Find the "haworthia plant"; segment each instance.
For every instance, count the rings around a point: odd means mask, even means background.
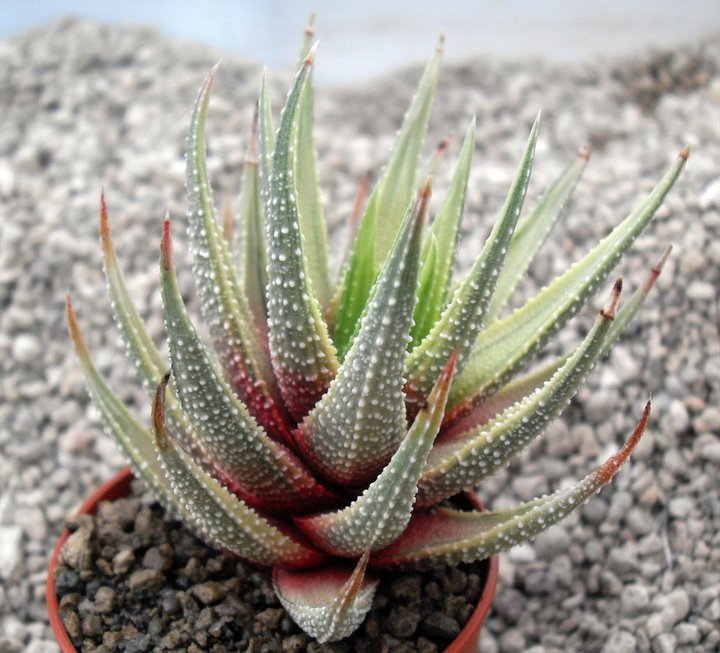
[[[474,487],[538,437],[571,398],[594,363],[606,352],[645,300],[668,251],[628,302],[621,302],[619,279],[591,330],[573,352],[531,372],[521,372],[554,334],[584,305],[653,216],[680,173],[689,154],[686,148],[650,195],[598,245],[524,305],[503,318],[503,307],[571,196],[587,162],[587,151],[570,164],[534,207],[522,214],[539,131],[539,118],[534,124],[501,213],[474,265],[453,289],[452,278],[475,141],[474,120],[468,127],[448,191],[435,216],[428,215],[432,177],[441,157],[434,157],[424,178],[417,175],[440,63],[441,43],[424,73],[399,132],[391,159],[365,203],[367,178],[352,218],[354,238],[337,285],[331,284],[312,130],[312,69],[315,50],[308,34],[301,51],[301,62],[274,132],[267,81],[263,75],[236,214],[228,202],[224,230],[218,222],[206,162],[204,128],[215,69],[200,89],[192,115],[187,156],[188,225],[196,286],[213,347],[207,347],[186,309],[176,278],[168,218],[163,222],[159,276],[170,355],[169,363],[160,355],[132,303],[112,243],[104,198],[100,214],[105,272],[118,326],[143,385],[153,397],[151,428],[142,426],[108,387],[93,364],[68,297],[67,314],[71,336],[92,396],[108,432],[116,439],[133,468],[166,507],[209,544],[272,569],[277,597],[293,620],[320,642],[344,639],[362,623],[379,581],[374,569],[417,569],[479,560],[527,540],[571,512],[611,479],[636,445],[648,422],[649,404],[623,448],[577,485],[509,509],[465,512],[436,505]]]

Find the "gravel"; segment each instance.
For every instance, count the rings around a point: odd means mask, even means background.
[[[593,144],[593,157],[568,214],[538,258],[517,296],[519,302],[574,260],[629,211],[651,187],[685,142],[694,149],[686,171],[653,223],[618,267],[629,287],[636,287],[668,241],[675,249],[655,289],[618,348],[593,373],[550,434],[479,489],[489,506],[503,506],[578,478],[622,440],[637,419],[646,396],[652,392],[654,409],[649,433],[626,470],[554,534],[502,557],[499,593],[481,640],[486,652],[710,651],[720,644],[720,487],[720,338],[718,334],[718,290],[720,286],[720,115],[720,44],[706,40],[665,53],[640,53],[630,61],[598,61],[573,65],[475,60],[444,67],[427,148],[448,133],[461,134],[473,112],[478,116],[478,138],[459,263],[467,269],[489,227],[489,218],[497,213],[537,107],[543,105],[543,126],[529,198],[532,202],[583,143]],[[98,368],[123,399],[145,416],[149,405],[123,358],[104,291],[97,234],[98,191],[105,187],[117,246],[133,296],[157,341],[163,338],[156,265],[161,220],[166,209],[181,223],[184,212],[182,151],[191,102],[202,78],[220,54],[188,43],[166,40],[153,31],[65,21],[0,44],[0,422],[0,651],[57,651],[45,617],[44,587],[47,558],[64,520],[88,492],[122,465],[121,458],[100,428],[69,345],[63,318],[64,292],[70,288]],[[316,104],[319,163],[333,252],[342,250],[356,185],[366,170],[379,171],[419,72],[412,68],[360,87],[319,92]],[[219,197],[236,189],[261,66],[225,58],[214,94],[209,123],[210,167]],[[549,345],[550,354],[568,348],[591,323],[594,311],[588,308]],[[183,294],[197,307],[187,264],[179,276]],[[273,78],[273,98],[282,98],[289,74]],[[175,229],[178,260],[188,260],[182,229]],[[148,644],[138,632],[128,647],[141,652]],[[148,572],[163,575],[160,551]],[[92,613],[82,626],[92,630],[100,615]]]

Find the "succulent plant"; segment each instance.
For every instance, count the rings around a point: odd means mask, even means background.
[[[689,150],[682,153],[647,199],[587,254],[525,304],[504,317],[503,308],[575,188],[589,155],[582,151],[528,214],[520,218],[538,136],[539,117],[534,124],[503,208],[476,262],[455,285],[452,276],[475,138],[474,121],[469,125],[448,191],[431,224],[425,228],[435,161],[425,179],[416,174],[440,62],[441,45],[429,62],[397,137],[391,158],[365,205],[356,211],[354,240],[335,285],[329,274],[325,226],[316,175],[311,74],[314,50],[307,44],[275,133],[267,83],[263,77],[246,161],[236,222],[219,225],[206,169],[204,128],[214,68],[201,88],[192,115],[187,154],[188,227],[194,277],[214,350],[206,347],[188,315],[176,281],[169,216],[163,223],[160,261],[160,281],[171,366],[169,373],[128,294],[113,248],[104,197],[100,225],[105,272],[115,315],[129,354],[152,400],[152,428],[143,427],[108,387],[92,364],[68,296],[67,315],[72,339],[97,410],[134,469],[166,508],[211,545],[271,569],[277,596],[293,619],[320,642],[342,639],[356,629],[371,605],[380,570],[417,569],[480,560],[530,539],[570,513],[611,480],[636,445],[649,419],[649,401],[624,447],[577,484],[511,508],[488,512],[459,510],[452,497],[477,486],[538,437],[569,401],[596,360],[605,353],[643,302],[669,251],[625,304],[619,307],[620,279],[587,335],[572,353],[532,371],[524,371],[545,343],[583,306],[652,217],[683,168]]]

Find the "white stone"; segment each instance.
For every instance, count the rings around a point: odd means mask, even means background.
[[[15,569],[20,559],[21,553],[21,549],[22,529],[17,526],[0,526],[0,578],[5,579],[9,578]]]

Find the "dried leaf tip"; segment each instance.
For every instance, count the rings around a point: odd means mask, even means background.
[[[672,244],[667,244],[664,249],[663,252],[658,260],[653,266],[650,271],[643,287],[643,290],[646,294],[654,284],[661,272],[672,250]]]
[[[445,30],[441,28],[436,46],[436,51],[438,54],[442,54],[444,50],[445,42],[446,39],[445,34]]]
[[[303,61],[303,65],[307,66],[311,66],[313,63],[315,55],[319,42],[315,42],[310,49],[308,53]]]
[[[164,417],[165,407],[165,395],[171,372],[167,371],[157,385],[153,399],[151,413],[151,419],[157,447],[161,450],[166,449],[169,443],[169,435]]]
[[[602,309],[600,313],[605,319],[614,320],[616,316],[616,313],[620,298],[623,282],[622,277],[618,277],[613,286],[611,293],[610,299],[607,306]]]
[[[161,265],[164,270],[169,271],[173,269],[172,244],[171,228],[169,212],[166,212],[163,224],[163,231],[160,250],[161,250]]]
[[[316,17],[313,11],[309,16],[304,31],[306,38],[312,38],[315,32],[315,17]]]
[[[646,429],[651,410],[651,401],[648,400],[643,411],[643,415],[634,430],[628,438],[620,451],[611,456],[606,462],[601,465],[595,473],[597,479],[602,486],[610,482],[620,468],[627,460],[632,452],[636,447]]]
[[[586,144],[578,150],[578,156],[587,162],[589,159],[592,151],[592,147],[590,144]]]
[[[71,338],[76,352],[79,358],[84,358],[88,356],[88,352],[86,344],[78,323],[72,304],[70,292],[68,291],[66,295],[66,319]]]
[[[689,158],[690,152],[690,146],[686,145],[681,151],[678,156],[685,161]]]

